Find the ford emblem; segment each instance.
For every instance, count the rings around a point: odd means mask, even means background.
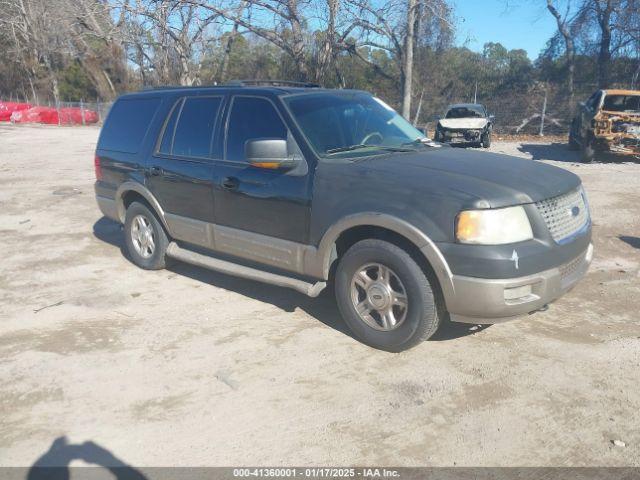
[[[576,217],[578,216],[580,212],[580,208],[577,206],[575,206],[571,208],[570,212],[572,217]]]

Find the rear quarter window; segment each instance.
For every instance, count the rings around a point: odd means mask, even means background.
[[[129,98],[118,100],[113,106],[102,129],[98,149],[129,153],[138,153],[151,122],[161,102],[161,98]]]

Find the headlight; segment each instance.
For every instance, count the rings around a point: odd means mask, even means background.
[[[533,232],[527,214],[522,206],[508,207],[509,208],[464,211],[458,214],[456,224],[456,239],[462,243],[472,244],[495,245],[512,243],[533,239]]]

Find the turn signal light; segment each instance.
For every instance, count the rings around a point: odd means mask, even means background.
[[[282,163],[276,162],[253,162],[250,164],[254,167],[268,169],[276,169],[280,168],[281,164]]]

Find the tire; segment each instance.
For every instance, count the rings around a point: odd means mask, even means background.
[[[382,240],[368,239],[356,243],[341,257],[336,271],[335,284],[335,291],[337,303],[343,318],[355,337],[371,347],[392,352],[398,352],[406,350],[431,337],[439,327],[440,323],[434,292],[426,274],[407,252],[394,244]],[[383,318],[370,302],[377,302],[382,311],[389,308],[391,297],[401,301],[404,290],[405,307],[398,305],[391,306],[391,315],[396,321],[395,325],[388,323],[389,313]],[[386,277],[393,293],[383,293],[384,278],[379,277],[379,272],[387,269]],[[356,304],[365,305],[364,309],[370,309],[368,315],[361,316],[356,309]],[[363,276],[358,274],[364,271],[368,280],[363,281]],[[366,290],[362,283],[368,286]]]
[[[491,137],[491,132],[488,132],[482,135],[481,143],[481,146],[486,149],[490,147],[492,138]]]
[[[581,163],[592,163],[595,159],[595,149],[593,145],[593,142],[591,138],[586,138],[583,142],[581,150],[581,157],[580,159]]]
[[[573,151],[577,151],[580,150],[580,145],[575,139],[572,133],[570,133],[568,137],[568,146],[569,150]]]
[[[568,138],[568,146],[569,150],[576,151],[580,149],[580,144],[575,138],[575,133],[577,126],[575,119],[572,123],[569,133]]]
[[[154,213],[145,204],[134,202],[127,208],[124,227],[125,242],[129,256],[134,263],[141,268],[148,270],[159,270],[165,268],[166,264],[166,250],[169,244],[169,239],[163,227]],[[143,233],[146,228],[149,233],[150,238]]]
[[[571,135],[569,135],[568,142],[568,146],[569,150],[574,151],[576,151],[580,149],[580,147],[579,145],[574,139]]]

